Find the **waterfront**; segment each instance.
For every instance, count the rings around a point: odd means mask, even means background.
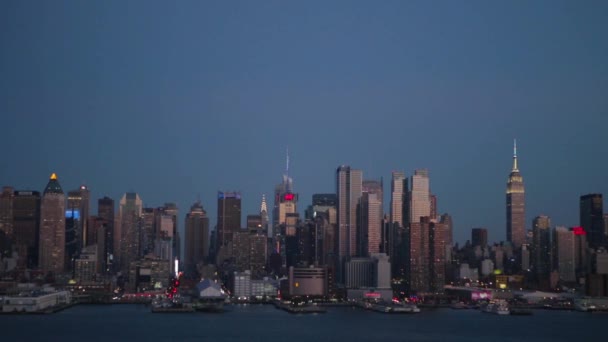
[[[198,313],[188,314],[153,314],[147,305],[80,305],[52,315],[17,315],[0,317],[0,329],[4,341],[130,341],[136,340],[159,341],[290,341],[457,341],[558,341],[591,340],[597,338],[608,322],[608,314],[586,313],[566,311],[536,310],[533,316],[503,316],[483,314],[476,310],[458,310],[446,309],[426,310],[416,315],[389,315],[351,308],[329,308],[326,314],[291,314],[269,305],[240,305],[228,306],[226,312],[219,314]]]

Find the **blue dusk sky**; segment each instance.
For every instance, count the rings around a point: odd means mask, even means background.
[[[218,190],[240,190],[243,195],[243,217],[258,212],[262,193],[270,197],[285,168],[285,149],[289,146],[294,189],[300,194],[299,210],[302,215],[313,193],[335,192],[335,169],[342,163],[362,170],[366,179],[384,178],[387,210],[391,171],[399,170],[411,175],[416,168],[429,168],[432,192],[437,195],[439,212],[453,215],[455,241],[469,240],[471,227],[488,227],[491,241],[505,240],[505,186],[512,163],[512,141],[517,137],[520,167],[526,186],[526,226],[538,214],[550,215],[553,225],[577,225],[579,196],[590,192],[608,193],[608,1],[184,1],[20,1],[0,0],[0,141],[3,153],[0,169],[0,183],[20,189],[43,190],[51,173],[56,172],[65,191],[87,183],[94,199],[107,195],[117,200],[127,191],[138,192],[147,207],[175,201],[180,209],[180,231],[185,213],[199,195],[215,226]]]

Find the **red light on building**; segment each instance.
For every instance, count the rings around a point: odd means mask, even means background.
[[[364,297],[369,298],[380,298],[381,296],[381,294],[376,292],[366,292],[368,293],[364,293]]]
[[[286,193],[284,196],[284,200],[289,201],[293,201],[295,197],[295,195],[291,193]]]
[[[577,227],[573,227],[572,230],[575,235],[586,235],[586,232],[583,227],[579,226]]]

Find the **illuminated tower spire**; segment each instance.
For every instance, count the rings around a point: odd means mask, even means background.
[[[514,139],[513,154],[513,171],[518,171],[517,156],[517,150],[516,139]]]
[[[267,205],[266,201],[265,194],[262,195],[262,200],[261,205],[260,212],[267,212]]]
[[[265,196],[265,194],[262,195],[262,200],[260,210],[260,214],[262,222],[262,226],[264,230],[268,230],[269,217],[268,213],[267,204]]]

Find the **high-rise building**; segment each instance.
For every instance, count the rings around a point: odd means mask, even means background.
[[[391,258],[392,273],[395,278],[401,280],[403,285],[406,271],[410,263],[409,256],[408,237],[406,233],[406,227],[409,227],[410,220],[409,215],[409,192],[408,179],[403,172],[392,171],[391,192],[390,215],[384,224],[384,237],[385,251]]]
[[[380,253],[383,218],[383,186],[381,181],[365,180],[362,184],[362,194],[359,211],[360,216],[358,224],[359,225],[358,236],[358,256],[369,256],[373,253]]]
[[[156,232],[156,223],[158,214],[156,208],[151,208],[147,207],[142,209],[142,216],[141,220],[142,224],[141,228],[141,232],[140,255],[147,255],[151,253],[155,253],[155,244],[157,239]]]
[[[575,246],[574,233],[565,227],[557,226],[553,232],[553,249],[554,269],[558,271],[560,280],[564,282],[571,283],[576,282],[575,263]]]
[[[66,255],[66,267],[71,270],[74,264],[75,259],[82,249],[88,245],[87,238],[88,235],[87,230],[90,202],[90,192],[84,184],[76,190],[69,191],[67,196],[66,219],[66,243],[65,247]]]
[[[217,223],[216,227],[217,233],[217,242],[216,244],[217,252],[223,248],[225,249],[224,253],[228,258],[232,252],[227,250],[228,245],[233,242],[233,233],[241,231],[241,194],[238,192],[218,192],[218,204]]]
[[[264,270],[266,265],[268,252],[268,248],[267,244],[268,240],[267,235],[260,231],[256,230],[251,230],[249,240],[249,265],[252,272],[255,278],[259,278],[265,273]]]
[[[525,229],[525,192],[523,180],[518,168],[516,143],[514,141],[513,166],[507,182],[506,199],[507,233],[507,241],[511,242],[515,248],[519,248],[525,241],[526,230]]]
[[[312,194],[312,207],[311,205],[312,212],[311,218],[315,218],[315,213],[328,212],[328,210],[334,210],[331,212],[335,214],[336,207],[338,202],[336,194],[328,193],[322,194]],[[335,215],[329,215],[329,224],[337,224],[337,218]]]
[[[436,220],[438,215],[437,212],[438,212],[437,203],[437,199],[436,195],[432,194],[431,193],[429,197],[430,199],[430,219],[432,220]]]
[[[283,175],[282,182],[275,187],[274,197],[273,220],[273,231],[270,235],[278,235],[280,230],[279,226],[285,223],[286,215],[289,214],[297,213],[297,208],[298,194],[293,192],[293,180],[289,174],[289,153],[287,150],[286,159],[286,167],[285,172]]]
[[[115,207],[114,200],[106,196],[105,197],[98,199],[98,212],[97,216],[105,221],[106,228],[105,231],[105,235],[104,250],[103,255],[106,271],[111,271],[113,267],[113,260],[115,256],[114,244],[115,234]]]
[[[181,241],[179,233],[178,224],[178,206],[174,203],[165,203],[161,210],[163,214],[171,217],[172,223],[172,233],[171,235],[172,239],[171,244],[172,251],[170,257],[173,260],[175,258],[181,259]],[[174,264],[172,260],[171,267],[173,270]]]
[[[155,233],[154,253],[158,259],[170,261],[170,268],[173,273],[174,270],[174,259],[177,254],[175,250],[176,246],[175,241],[177,239],[175,227],[175,220],[176,216],[170,211],[166,211],[166,207],[160,207],[156,209],[155,225],[156,235]]]
[[[404,227],[406,223],[410,223],[408,219],[404,217],[404,207],[407,202],[406,197],[408,191],[407,184],[407,178],[405,177],[405,173],[401,172],[393,171],[392,173],[391,188],[390,223],[397,223],[400,227]]]
[[[473,228],[472,231],[472,236],[471,243],[472,241],[472,246],[480,246],[483,248],[487,247],[488,237],[488,233],[486,228]]]
[[[185,224],[185,266],[187,271],[194,272],[197,270],[196,266],[205,262],[209,255],[209,219],[200,201],[199,201],[192,205],[190,212],[186,215]]]
[[[407,288],[410,293],[415,292],[426,292],[430,290],[430,278],[429,270],[430,244],[429,237],[430,221],[428,216],[422,216],[418,222],[411,222],[408,231],[408,236],[409,246],[407,259],[409,262],[406,269],[407,283]]]
[[[12,240],[13,236],[13,216],[14,194],[14,190],[12,187],[4,186],[0,195],[0,234],[4,234],[5,238]],[[1,254],[4,251],[0,251]]]
[[[45,274],[50,272],[56,275],[63,273],[65,264],[65,216],[66,212],[65,207],[65,195],[58,181],[57,175],[54,172],[51,176],[42,196],[41,205],[39,256],[39,266]]]
[[[583,227],[579,226],[570,228],[570,230],[574,235],[574,248],[575,262],[574,260],[575,267],[575,271],[577,278],[583,278],[589,273],[590,269],[588,251],[587,234]]]
[[[246,226],[247,230],[258,230],[262,231],[262,219],[261,215],[247,215],[246,220]]]
[[[409,197],[410,217],[410,223],[419,223],[422,217],[429,217],[431,216],[430,183],[428,170],[424,169],[419,170],[415,170],[411,183],[411,189]]]
[[[129,192],[124,194],[120,201],[119,207],[120,229],[119,241],[118,250],[119,250],[118,257],[121,272],[125,275],[129,270],[131,263],[137,261],[140,256],[140,248],[141,222],[143,206],[143,202],[137,193]]]
[[[430,290],[434,292],[442,292],[445,284],[446,278],[447,250],[447,241],[448,229],[447,224],[431,221],[429,224],[429,263],[428,261],[429,269]]]
[[[76,228],[78,241],[77,242],[79,249],[89,244],[86,240],[87,236],[87,229],[90,206],[90,191],[85,185],[81,185],[77,190],[68,191],[67,206],[67,210],[78,211],[79,224]]]
[[[453,244],[453,223],[452,216],[447,213],[445,213],[441,215],[439,222],[443,224],[445,224],[446,234],[445,238],[446,246],[448,246],[451,250],[451,248]],[[487,243],[487,238],[486,241]]]
[[[532,224],[533,226],[533,245],[532,243],[533,258],[532,262],[534,270],[540,285],[548,286],[549,277],[551,270],[551,252],[550,229],[550,217],[542,215],[535,217]]]
[[[580,197],[580,226],[582,226],[587,234],[587,240],[591,248],[597,248],[605,245],[606,239],[604,222],[603,221],[604,217],[603,208],[603,199],[602,194],[588,194]]]
[[[81,233],[82,221],[79,208],[67,207],[65,214],[65,269],[69,271],[73,271],[74,262],[82,248],[81,244],[82,240]],[[68,207],[71,203],[68,199]]]
[[[362,195],[362,171],[353,169],[348,166],[340,166],[337,170],[337,186],[338,208],[337,212],[338,228],[338,255],[342,264],[346,257],[356,256],[357,250],[357,208]]]
[[[605,239],[608,240],[608,213],[605,213],[603,217],[604,223],[604,229]]]
[[[41,199],[39,191],[15,191],[13,203],[13,245],[16,249],[19,256],[19,266],[23,268],[34,268],[38,266],[39,256],[40,220],[40,211]]]

